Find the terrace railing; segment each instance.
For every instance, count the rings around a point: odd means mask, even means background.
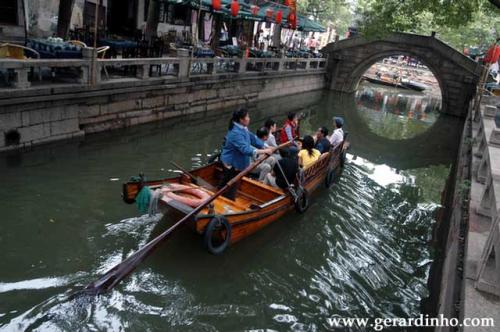
[[[278,73],[294,72],[325,71],[326,67],[326,58],[200,58],[178,57],[144,58],[110,59],[92,59],[92,48],[89,52],[84,52],[84,59],[28,59],[24,60],[10,59],[0,59],[0,79],[3,83],[0,91],[44,87],[50,84],[56,84],[62,86],[71,84],[85,86],[99,85],[127,80],[149,80],[168,79],[173,81],[189,79],[191,77],[211,77],[233,75],[254,75],[267,72]]]

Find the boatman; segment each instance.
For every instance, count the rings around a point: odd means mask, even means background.
[[[247,129],[250,122],[250,117],[247,109],[242,108],[234,112],[231,119],[220,158],[223,166],[223,178],[220,184],[220,189],[240,172],[249,166],[251,162],[251,158],[263,154],[271,154],[273,150],[270,148],[265,148],[263,142],[254,134]],[[234,199],[239,185],[235,185],[223,195],[230,199]]]
[[[343,142],[344,138],[343,127],[344,120],[340,117],[334,117],[334,126],[335,128],[332,134],[329,139],[332,146],[334,148],[338,145]]]

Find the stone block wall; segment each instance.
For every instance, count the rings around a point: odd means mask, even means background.
[[[119,87],[115,84],[106,89],[95,91],[81,89],[76,91],[64,90],[51,95],[21,96],[2,100],[0,104],[0,151],[25,148],[38,144],[81,136],[87,134],[132,126],[148,122],[157,121],[193,113],[211,111],[222,108],[235,106],[249,102],[321,89],[325,87],[324,72],[281,73],[229,79],[214,78],[209,80],[205,79],[186,81],[173,84],[141,85],[128,82]]]

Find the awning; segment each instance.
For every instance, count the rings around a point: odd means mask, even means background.
[[[281,26],[285,28],[290,28],[287,19],[290,9],[289,7],[281,4],[269,2],[261,6],[256,16],[251,13],[251,5],[246,3],[243,1],[239,1],[240,8],[237,19],[243,19],[263,22],[268,21],[275,23],[275,16],[277,11],[281,10],[283,15]],[[303,15],[299,14],[297,16],[297,30],[307,32],[325,32],[326,30],[322,25],[314,21]],[[186,0],[163,0],[169,4],[186,5],[196,9],[200,8],[200,2],[201,4],[201,10],[211,12],[213,12],[212,7],[212,0]],[[221,0],[222,7],[220,11],[215,11],[215,13],[219,13],[232,19],[230,6],[232,0]],[[268,9],[273,9],[273,15],[271,19],[266,17],[266,13]]]

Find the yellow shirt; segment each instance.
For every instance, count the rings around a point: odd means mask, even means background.
[[[306,169],[310,166],[316,161],[318,160],[321,154],[317,149],[313,149],[312,152],[312,156],[310,156],[308,151],[304,149],[302,149],[298,154],[299,157],[302,161],[302,165],[304,169]]]

